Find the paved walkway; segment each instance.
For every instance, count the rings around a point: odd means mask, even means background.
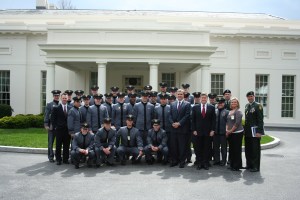
[[[112,199],[118,199],[122,200],[131,199],[140,199],[144,200],[151,199],[178,199],[182,200],[189,199],[228,199],[233,200],[237,199],[262,200],[270,199],[274,200],[279,199],[291,200],[298,199],[300,195],[300,175],[299,171],[300,161],[300,134],[295,132],[272,132],[267,133],[281,139],[281,144],[275,148],[262,151],[261,173],[252,173],[248,171],[234,172],[227,170],[226,167],[214,167],[207,171],[203,170],[198,171],[191,165],[183,169],[176,168],[172,168],[158,164],[151,166],[145,164],[110,167],[103,167],[99,169],[94,169],[82,168],[76,171],[72,165],[63,165],[59,166],[48,162],[45,155],[37,154],[11,153],[0,152],[0,199],[20,199],[24,200],[39,199],[103,199],[107,200]]]

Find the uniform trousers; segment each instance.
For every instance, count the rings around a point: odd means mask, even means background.
[[[114,148],[116,147],[112,147],[110,150],[110,154],[108,154],[108,155],[104,153],[105,152],[98,147],[95,147],[96,157],[96,164],[100,164],[101,162],[104,163],[106,161],[112,164],[114,159],[116,149]],[[105,148],[107,148],[106,146]]]
[[[168,147],[163,147],[161,150],[157,151],[157,159],[162,159],[162,156],[165,161],[167,161],[168,157]],[[146,158],[147,161],[151,159],[151,157],[154,152],[153,150],[152,152],[152,149],[148,147],[147,146],[144,150]]]
[[[88,157],[88,161],[86,161],[90,164],[94,161],[95,157],[95,152],[92,150],[91,149],[88,153],[88,155],[85,155],[79,152],[80,151],[73,150],[71,151],[71,155],[72,163],[75,165],[79,165],[81,159],[82,160],[84,158]]]
[[[48,130],[48,158],[49,160],[54,158],[53,143],[54,145],[55,138],[55,134],[53,130]]]
[[[135,159],[139,154],[139,151],[137,147],[130,147],[120,146],[117,148],[117,152],[119,156],[121,161],[125,160],[125,155],[128,154],[132,155]]]
[[[246,166],[249,168],[255,168],[259,170],[260,170],[260,165],[261,149],[260,142],[261,138],[255,137],[245,137],[245,150],[246,162]]]

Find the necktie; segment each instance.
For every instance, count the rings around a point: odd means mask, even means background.
[[[63,107],[63,111],[66,117],[67,114],[66,107],[66,106],[67,105],[63,105],[64,109]]]
[[[178,110],[178,114],[180,112],[181,108],[181,102],[179,100]]]
[[[132,129],[127,128],[127,147],[130,147],[130,130]]]
[[[162,118],[163,122],[162,120],[163,128],[165,131],[165,115],[164,111],[165,113],[164,109],[165,111],[165,106],[162,106]]]
[[[203,118],[205,118],[205,113],[206,115],[205,110],[205,104],[203,104],[202,113],[201,113]]]
[[[97,110],[98,124],[98,130],[101,126],[100,119],[100,107],[99,109],[100,105],[99,106],[97,105],[96,104]]]

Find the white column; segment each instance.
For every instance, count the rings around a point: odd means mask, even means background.
[[[209,66],[205,65],[201,67],[201,92],[210,93],[210,79]]]
[[[98,65],[98,79],[99,93],[103,94],[106,93],[106,67],[107,63],[105,62],[99,62],[97,63]]]
[[[55,63],[53,62],[46,62],[47,66],[47,70],[46,85],[46,102],[49,102],[53,100],[53,96],[51,92],[51,91],[55,89]]]
[[[157,62],[152,62],[150,63],[149,64],[150,68],[149,79],[149,83],[152,87],[153,89],[151,90],[155,91],[158,91],[158,67],[159,63]]]

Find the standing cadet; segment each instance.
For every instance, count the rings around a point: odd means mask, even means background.
[[[160,91],[157,96],[157,102],[160,103],[160,99],[159,95],[161,94],[165,94],[169,95],[171,94],[167,92],[167,83],[163,82],[162,82],[158,85],[160,85]]]
[[[59,98],[61,91],[59,90],[54,90],[52,91],[53,97],[53,101],[52,101],[48,103],[47,104],[45,108],[44,121],[44,126],[45,128],[48,132],[48,157],[49,161],[53,163],[54,162],[54,158],[53,145],[55,139],[55,135],[53,131],[53,128],[51,120],[51,115],[53,108],[53,107],[58,106],[59,102]]]
[[[129,103],[130,101],[130,96],[133,94],[135,94],[135,97],[137,97],[137,94],[135,92],[135,87],[133,85],[129,85],[127,86],[126,87],[127,91],[127,95],[125,97],[125,103]],[[139,100],[139,98],[138,100],[137,98],[135,103],[140,101]]]
[[[80,132],[81,124],[83,122],[81,118],[81,114],[79,109],[81,102],[81,98],[76,96],[77,97],[73,97],[73,107],[69,110],[68,115],[67,121],[68,125],[68,130],[71,137],[72,138],[74,137],[75,133]]]
[[[225,100],[225,109],[226,109],[230,111],[231,110],[230,106],[231,92],[229,89],[226,89],[225,91],[224,89],[223,96]]]
[[[106,93],[104,94],[105,98],[105,103],[102,105],[106,107],[108,112],[108,115],[111,119],[112,115],[112,111],[113,107],[112,100],[112,93]]]
[[[251,170],[249,171],[253,172],[257,172],[260,171],[260,165],[261,149],[260,144],[261,136],[264,135],[264,122],[263,109],[262,105],[256,102],[255,101],[255,96],[253,91],[251,91],[246,94],[249,103],[245,105],[245,148],[246,164],[247,162],[246,168]]]
[[[209,93],[208,95],[209,99],[209,103],[215,107],[216,108],[217,107],[217,103],[216,99],[217,95],[214,93]]]
[[[86,122],[87,120],[87,116],[88,110],[90,106],[90,100],[91,96],[89,95],[84,95],[82,96],[83,104],[79,109],[81,116],[81,118],[82,122]]]
[[[152,90],[152,86],[148,84],[149,85],[144,86],[144,92],[146,93],[150,93]]]
[[[152,120],[153,128],[148,131],[147,140],[148,144],[144,149],[146,158],[146,162],[150,165],[152,165],[154,161],[152,154],[154,151],[157,155],[157,161],[158,163],[162,162],[162,157],[163,159],[163,164],[167,164],[168,158],[168,152],[167,141],[168,139],[165,130],[161,129],[160,123],[161,123],[159,119],[154,119]]]
[[[151,124],[151,120],[153,119],[154,115],[154,106],[150,103],[148,101],[148,93],[144,92],[141,92],[141,102],[135,104],[133,113],[135,120],[135,126],[140,132],[140,134],[142,138],[144,146],[148,145],[147,144],[147,136],[148,130],[152,127]]]
[[[179,89],[176,94],[177,96],[177,100],[170,105],[170,113],[169,120],[172,125],[171,132],[170,140],[171,148],[171,153],[172,161],[170,167],[173,167],[179,165],[180,168],[184,168],[185,164],[186,156],[186,144],[187,136],[190,132],[190,118],[191,106],[189,102],[185,101],[184,100],[184,90],[180,89]]]
[[[74,92],[77,97],[80,98],[81,98],[81,97],[84,93],[84,91],[82,90],[75,90]]]
[[[91,167],[93,160],[94,162],[95,157],[95,153],[93,148],[94,142],[94,134],[89,132],[89,127],[87,123],[83,123],[81,127],[81,131],[76,133],[75,134],[72,143],[72,147],[71,156],[72,162],[75,166],[75,170],[79,168],[80,159],[81,161],[83,157],[88,157],[88,159],[87,163],[88,167]]]
[[[121,92],[117,94],[118,98],[118,103],[117,103],[113,105],[112,114],[112,124],[116,129],[118,131],[120,127],[125,126],[126,124],[126,117],[128,114],[127,109],[127,105],[128,104],[124,103],[125,99],[125,93]]]
[[[143,142],[141,137],[137,128],[133,127],[133,123],[134,117],[133,115],[128,115],[126,118],[126,126],[120,128],[118,132],[117,133],[117,142],[116,140],[117,148],[117,152],[120,157],[121,162],[121,166],[126,164],[125,155],[129,154],[130,155],[132,156],[132,163],[134,163],[139,162],[141,157],[143,154]]]
[[[67,104],[73,106],[72,103],[72,97],[73,91],[71,90],[67,90],[63,93],[66,93],[68,95]]]
[[[157,101],[157,97],[158,93],[155,91],[151,91],[149,94],[150,100],[149,101],[154,107],[159,105],[159,103]]]
[[[182,87],[184,91],[184,93],[189,93],[189,90],[190,84],[182,84]],[[189,95],[188,100],[187,101],[191,103],[189,104],[194,104],[194,96],[193,95]]]
[[[117,103],[117,96],[119,89],[119,87],[114,86],[109,89],[111,89],[112,97],[112,103],[115,104]]]
[[[127,102],[127,110],[128,114],[133,114],[133,109],[135,105],[137,102],[136,103],[137,94],[135,93],[133,94],[128,94],[129,102],[128,104]]]
[[[92,133],[96,133],[101,127],[103,123],[104,118],[107,118],[108,116],[107,108],[105,106],[101,105],[101,101],[103,96],[102,94],[97,94],[93,96],[95,101],[95,104],[91,106],[89,110],[88,111],[87,118],[87,122],[91,128]]]
[[[176,93],[178,89],[177,87],[171,87],[169,88],[170,96],[176,96]],[[176,100],[176,97],[175,98]]]
[[[170,106],[171,104],[172,103],[176,100],[176,96],[174,95],[170,95],[168,99],[168,102]]]
[[[61,95],[61,103],[57,107],[53,107],[52,113],[51,116],[51,120],[53,124],[53,129],[56,135],[56,151],[55,158],[56,156],[57,165],[61,165],[62,159],[64,164],[69,164],[69,152],[70,140],[71,138],[68,132],[68,128],[67,123],[68,112],[72,107],[66,104],[68,99],[66,92]],[[63,145],[63,159],[61,156],[61,149]]]
[[[116,130],[111,128],[111,118],[105,118],[103,127],[99,129],[95,135],[95,140],[94,138],[95,143],[96,161],[96,167],[99,167],[102,163],[106,163],[106,165],[110,166],[114,165],[113,161],[115,153],[116,132]]]
[[[192,104],[193,106],[199,104],[201,104],[201,98],[200,100],[201,92],[194,92],[192,93],[194,97],[194,104]]]
[[[91,93],[90,106],[93,105],[94,105],[94,100],[93,96],[97,94],[98,92],[99,87],[97,85],[93,85],[91,88]]]

